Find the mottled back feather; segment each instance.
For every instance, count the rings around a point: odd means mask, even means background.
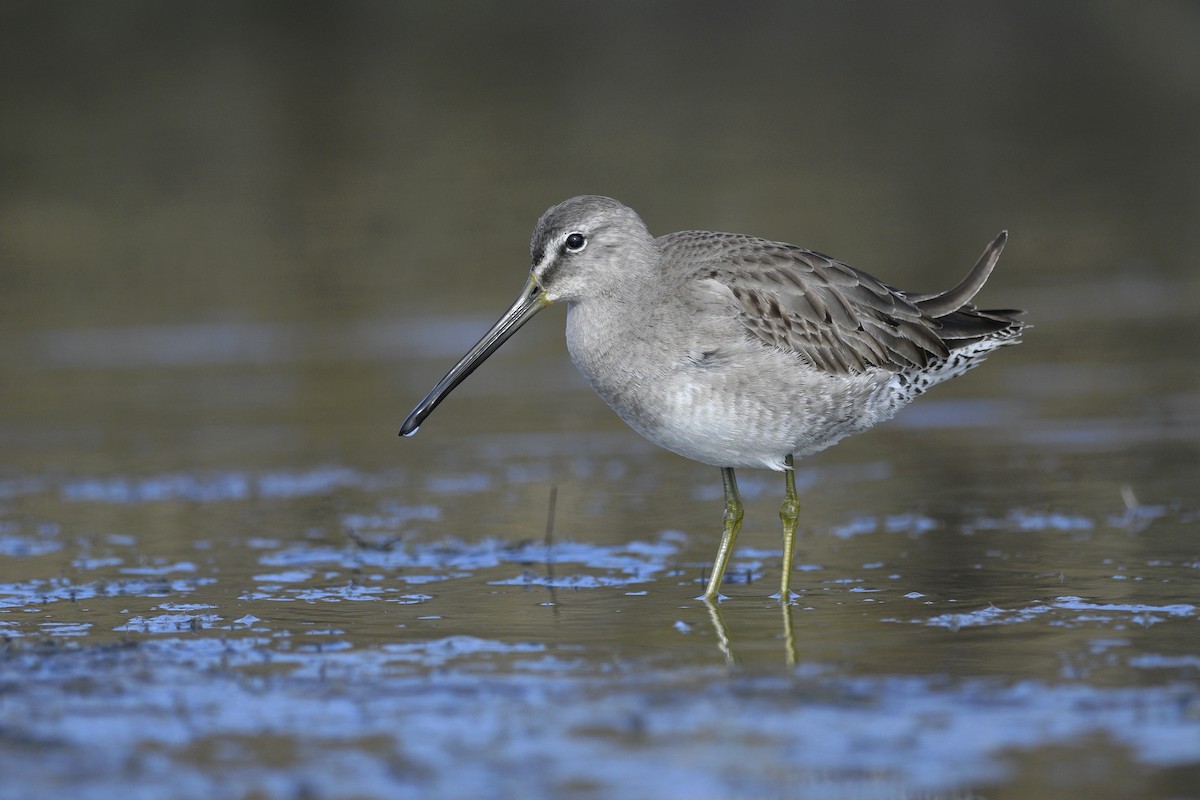
[[[901,292],[840,261],[800,247],[749,236],[701,231],[682,231],[658,239],[665,259],[695,266],[692,279],[727,295],[748,332],[767,344],[799,354],[818,369],[834,374],[859,374],[872,368],[896,372],[925,367],[983,338],[1008,332],[1015,336],[1023,326],[1012,311],[981,311],[969,302],[985,282],[1003,249],[1006,233],[995,239],[966,279],[948,292],[920,295]]]

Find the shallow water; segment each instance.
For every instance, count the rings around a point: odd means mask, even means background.
[[[678,30],[666,11],[576,28],[562,9],[528,25],[483,5],[471,23],[415,7],[243,11],[222,20],[187,6],[61,18],[32,6],[6,10],[4,59],[37,59],[47,41],[75,55],[33,89],[6,80],[5,159],[25,164],[0,191],[4,230],[0,332],[0,797],[427,797],[1186,798],[1200,785],[1200,382],[1196,366],[1196,135],[1200,130],[1193,51],[1166,34],[1198,25],[1183,7],[1150,4],[1139,18],[1100,3],[1050,12],[1016,4],[987,17],[937,8],[903,19],[874,4],[731,18],[709,8]],[[796,466],[802,505],[795,605],[779,606],[781,475],[742,471],[747,517],[719,610],[698,602],[720,531],[719,473],[656,449],[625,428],[575,374],[562,347],[562,310],[547,310],[477,372],[408,440],[394,435],[406,412],[507,305],[522,280],[524,240],[541,208],[572,193],[606,190],[640,207],[655,232],[697,225],[762,233],[830,251],[901,286],[949,285],[1002,224],[1013,233],[985,303],[1031,310],[1027,342],[919,401],[893,421]],[[742,104],[795,91],[846,134],[823,134],[784,108],[754,136],[686,117],[702,80]],[[593,73],[619,39],[639,66],[648,30],[671,57],[652,80],[684,99],[664,116],[621,68]],[[526,59],[555,56],[564,28],[584,38],[565,76],[546,76]],[[816,28],[803,57],[763,45],[801,24]],[[718,40],[751,64],[719,71],[694,43]],[[468,64],[445,64],[437,43],[469,41]],[[983,120],[973,112],[987,86],[1007,113]],[[89,56],[116,47],[133,59],[90,71]],[[1131,116],[1171,121],[1149,130],[1122,127]],[[1151,31],[1166,37],[1156,49],[1126,46]],[[694,171],[660,165],[673,146]],[[582,95],[553,91],[560,78],[589,87]],[[863,59],[855,68],[829,57],[840,47]],[[1130,112],[1109,120],[1094,94]],[[637,128],[637,148],[604,133]]]
[[[1161,410],[1186,404],[1187,384],[1162,393],[1151,410],[1125,390],[1122,414],[1067,414],[1037,380],[1048,347],[1035,339],[912,409],[895,422],[799,466],[804,512],[795,606],[777,604],[779,476],[747,471],[742,482],[750,513],[718,613],[697,601],[717,537],[721,499],[717,472],[656,451],[620,428],[569,374],[560,392],[495,395],[521,412],[493,423],[518,432],[486,433],[479,395],[452,399],[414,439],[393,442],[388,430],[319,462],[288,442],[307,435],[298,423],[242,422],[190,469],[159,441],[211,435],[202,418],[225,414],[226,396],[186,389],[237,380],[239,409],[289,411],[278,385],[307,381],[323,364],[123,366],[120,385],[163,387],[179,400],[143,443],[115,419],[121,393],[92,395],[87,415],[25,427],[3,485],[0,676],[5,785],[86,796],[235,795],[635,796],[958,797],[1056,796],[1189,797],[1200,752],[1200,651],[1197,647],[1200,509],[1189,487],[1197,418]],[[20,379],[60,397],[100,370],[40,364]],[[396,365],[367,362],[344,368],[338,382],[312,381],[306,403],[331,408],[322,395]],[[1064,367],[1082,387],[1103,384],[1082,362]],[[355,439],[361,426],[331,424],[330,438]],[[553,407],[588,408],[584,415],[559,422]],[[375,462],[385,444],[396,463]]]

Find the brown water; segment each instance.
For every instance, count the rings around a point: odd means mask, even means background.
[[[1200,384],[1196,362],[1200,193],[1200,14],[1190,4],[710,5],[471,5],[468,12],[418,4],[6,4],[0,19],[0,636],[0,797],[421,797],[1179,798],[1200,796]],[[512,300],[527,268],[526,237],[544,206],[582,192],[611,193],[639,209],[655,233],[697,226],[773,236],[832,253],[897,285],[924,290],[953,284],[1001,227],[1012,237],[984,302],[1030,309],[1027,342],[919,401],[894,421],[797,466],[803,505],[796,606],[778,606],[780,475],[743,471],[746,524],[719,613],[697,602],[720,530],[719,473],[656,449],[625,428],[573,372],[562,343],[562,310],[549,309],[465,383],[410,440],[394,436],[405,413]]]

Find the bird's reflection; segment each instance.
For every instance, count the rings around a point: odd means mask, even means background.
[[[721,608],[718,603],[702,600],[717,638],[717,644],[727,664],[734,665],[742,663],[738,656]],[[797,661],[793,613],[794,603],[784,602],[779,605],[781,613],[782,637],[784,648],[784,660],[787,667],[794,667]]]

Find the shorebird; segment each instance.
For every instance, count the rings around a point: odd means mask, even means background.
[[[843,262],[798,246],[739,234],[691,230],[653,237],[637,213],[613,198],[581,195],[549,208],[538,221],[532,237],[530,275],[517,300],[411,412],[399,432],[410,436],[449,393],[537,312],[558,301],[567,304],[566,339],[572,361],[598,395],[633,429],[652,442],[685,457],[721,468],[725,502],[723,533],[702,600],[715,603],[744,514],[734,472],[735,468],[765,468],[784,472],[782,603],[792,602],[790,584],[799,514],[793,459],[813,454],[887,419],[932,386],[965,373],[1000,346],[1018,343],[1024,326],[1018,310],[981,310],[971,303],[995,267],[1008,235],[1000,232],[960,284],[945,292],[917,293],[898,290]]]

